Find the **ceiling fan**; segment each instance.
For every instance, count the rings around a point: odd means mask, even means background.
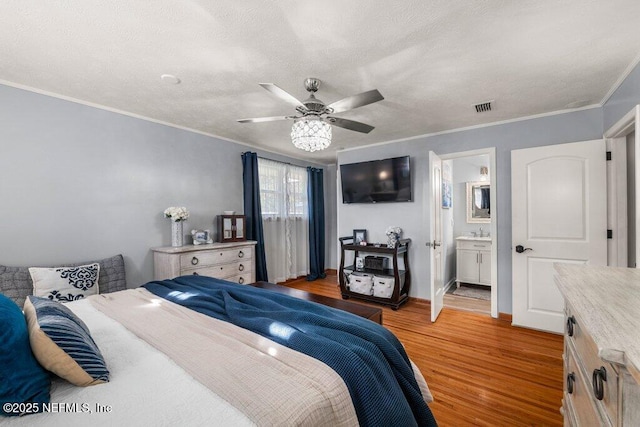
[[[329,146],[331,142],[331,124],[350,130],[365,133],[371,132],[375,128],[367,124],[352,120],[332,116],[332,114],[343,112],[383,100],[383,96],[375,89],[341,99],[328,105],[314,96],[319,87],[321,82],[318,78],[307,78],[304,83],[305,89],[311,94],[307,100],[300,101],[290,94],[273,83],[259,83],[262,87],[286,102],[294,106],[298,114],[296,115],[241,119],[236,120],[241,123],[255,123],[290,119],[294,121],[291,133],[292,142],[296,147],[309,151],[321,150]]]

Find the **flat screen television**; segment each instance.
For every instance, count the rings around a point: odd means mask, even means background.
[[[343,203],[347,204],[354,203],[408,202],[412,200],[410,164],[410,156],[405,156],[380,160],[340,165],[340,170],[342,189]]]

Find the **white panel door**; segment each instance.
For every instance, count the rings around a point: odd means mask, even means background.
[[[431,298],[431,321],[435,322],[444,305],[444,285],[443,281],[444,259],[442,251],[442,160],[433,152],[429,152],[429,166],[431,181],[430,193],[431,213],[430,217],[431,249],[430,264],[431,276],[430,280]]]
[[[563,332],[563,300],[554,280],[553,263],[558,262],[599,265],[607,265],[606,220],[606,186],[605,145],[604,140],[597,140],[532,148],[512,151],[512,270],[513,324],[558,333]]]

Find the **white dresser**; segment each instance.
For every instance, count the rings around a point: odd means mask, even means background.
[[[457,288],[461,283],[477,284],[491,286],[491,248],[492,242],[490,237],[481,237],[461,236],[456,239],[456,278]]]
[[[204,275],[239,283],[255,283],[255,260],[254,253],[256,241],[243,241],[230,243],[218,243],[199,245],[187,245],[180,247],[166,247],[152,248],[154,255],[154,276],[155,280],[171,279],[182,275]]]
[[[597,267],[569,264],[555,264],[557,284],[565,300],[564,379],[564,390],[562,408],[566,426],[640,426],[640,269]]]

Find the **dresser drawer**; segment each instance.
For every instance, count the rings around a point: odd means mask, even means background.
[[[225,279],[229,277],[252,272],[252,263],[248,261],[242,261],[240,262],[235,262],[224,264],[205,266],[198,268],[196,268],[181,270],[181,275],[190,275],[194,274],[213,277],[216,278]]]
[[[483,250],[491,250],[491,242],[489,241],[486,242],[480,241],[457,240],[457,244],[456,249]]]
[[[180,263],[181,269],[188,269],[205,266],[228,263],[230,262],[244,260],[252,258],[253,248],[234,248],[232,249],[224,249],[205,251],[200,251],[196,253],[186,253],[180,255]]]
[[[583,323],[580,318],[571,307],[567,304],[567,327],[566,339],[572,344],[576,351],[577,357],[583,368],[583,374],[587,377],[586,381],[591,388],[591,395],[605,411],[607,416],[613,425],[617,425],[618,411],[618,374],[608,362],[602,361],[598,355],[598,349],[595,343],[583,327]],[[600,392],[600,396],[596,397],[596,391]],[[571,344],[566,346],[570,348]]]
[[[570,420],[569,425],[582,426],[589,427],[594,426],[608,426],[612,424],[602,418],[592,397],[590,381],[585,378],[579,366],[573,351],[569,346],[565,346],[565,361],[564,398],[564,405],[568,408],[564,411],[571,417],[566,417]]]
[[[248,272],[243,274],[242,274],[225,279],[226,280],[237,283],[242,284],[247,284],[255,282],[254,275],[253,277],[253,272]]]
[[[242,273],[227,277],[222,277],[222,274],[219,275],[220,271],[211,271],[215,268],[208,268],[204,269],[194,270],[184,274],[192,274],[203,275],[217,278],[227,280],[227,281],[242,284],[247,284],[255,282],[254,276],[252,271],[243,271]],[[214,275],[218,273],[218,276]]]

